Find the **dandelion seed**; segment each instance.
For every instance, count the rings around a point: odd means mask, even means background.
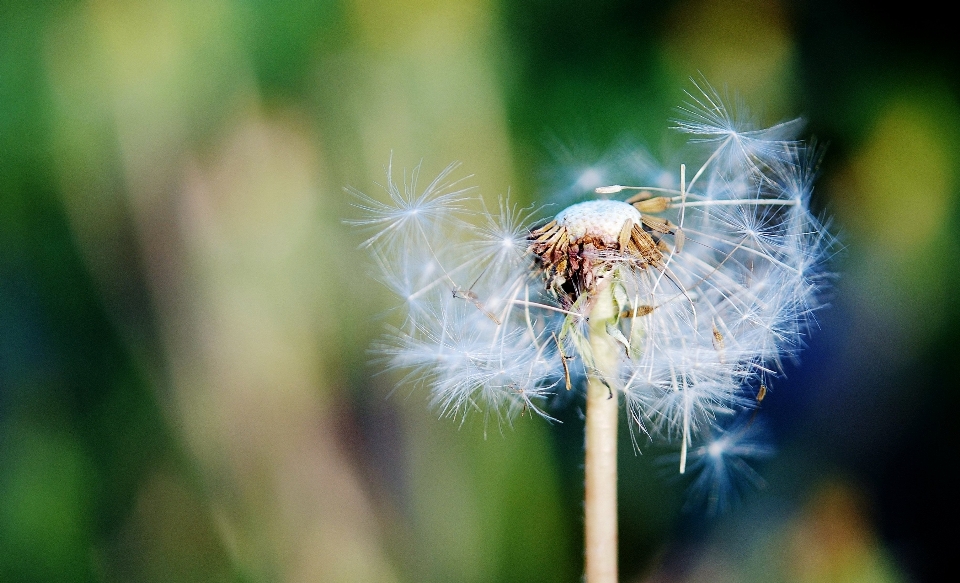
[[[690,471],[695,477],[691,485],[691,495],[686,504],[686,510],[700,509],[709,515],[725,512],[737,504],[748,492],[764,488],[767,484],[753,466],[773,456],[773,448],[769,446],[762,425],[741,417],[736,419],[725,428],[712,430],[703,444],[693,449],[690,454]]]

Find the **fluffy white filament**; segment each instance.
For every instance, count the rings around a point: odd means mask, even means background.
[[[615,284],[615,297],[622,316],[606,328],[620,348],[617,378],[605,379],[626,406],[631,425],[649,435],[681,442],[681,472],[696,437],[716,435],[723,419],[755,406],[757,393],[780,371],[782,358],[794,355],[802,345],[825,280],[824,261],[833,240],[807,207],[820,151],[797,140],[798,121],[758,130],[735,119],[713,90],[707,89],[692,97],[677,128],[690,135],[701,153],[688,184],[678,169],[672,185],[663,183],[664,170],[658,168],[656,187],[608,185],[588,194],[625,198],[639,191],[666,198],[668,208],[652,215],[672,222],[683,234],[653,232],[663,250],[662,265],[643,264],[635,256],[607,249],[595,258]],[[364,245],[373,256],[377,279],[398,296],[400,317],[374,349],[391,367],[405,372],[404,382],[428,387],[433,403],[442,414],[461,419],[473,410],[505,421],[528,410],[549,418],[550,400],[556,394],[582,390],[582,379],[591,366],[585,305],[589,300],[589,289],[570,307],[546,290],[544,279],[528,247],[530,229],[550,220],[501,200],[497,209],[484,209],[476,194],[453,177],[453,164],[421,190],[416,169],[398,183],[392,167],[387,167],[388,204],[353,190],[363,215],[352,223],[371,230]],[[611,205],[613,215],[598,219],[621,223],[625,216],[621,206]],[[691,450],[691,463],[704,459],[704,450]]]

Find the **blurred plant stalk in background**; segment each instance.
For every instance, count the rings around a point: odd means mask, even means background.
[[[333,362],[322,357],[331,350],[330,323],[335,307],[322,298],[334,296],[334,281],[323,273],[327,244],[316,222],[331,213],[322,197],[324,167],[320,142],[298,111],[264,111],[254,88],[251,68],[237,37],[240,15],[224,2],[94,3],[77,5],[51,35],[51,61],[59,111],[57,143],[63,192],[77,236],[106,296],[122,318],[126,272],[123,244],[133,243],[143,263],[152,311],[158,323],[160,354],[151,372],[161,391],[161,402],[200,473],[211,521],[217,526],[221,544],[239,570],[257,579],[308,580],[397,580],[396,570],[382,548],[374,509],[351,462],[337,444],[335,411],[329,408]],[[119,158],[118,177],[107,185],[84,170],[112,164],[113,151]],[[135,320],[117,322],[134,339],[143,332]],[[147,573],[126,573],[131,577],[161,575],[162,565],[146,566]],[[151,524],[132,524],[132,533],[151,530]]]

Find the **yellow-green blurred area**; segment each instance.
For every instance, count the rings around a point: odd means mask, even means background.
[[[933,580],[949,559],[955,487],[945,480],[956,454],[960,329],[960,75],[949,21],[929,2],[911,2],[891,11],[823,1],[702,0],[649,3],[627,1],[411,0],[3,0],[0,4],[0,581],[115,582],[446,582],[579,581],[582,573],[582,419],[575,401],[552,424],[523,415],[508,427],[474,414],[462,425],[429,409],[425,390],[394,387],[399,376],[382,373],[367,349],[382,330],[388,294],[368,277],[361,233],[342,221],[356,215],[344,185],[381,197],[386,163],[409,170],[422,160],[425,178],[457,159],[491,206],[506,192],[517,204],[546,203],[563,176],[584,172],[626,139],[677,165],[680,139],[666,131],[694,77],[742,100],[762,124],[801,115],[828,149],[812,205],[832,219],[844,247],[830,266],[840,275],[798,365],[790,363],[760,409],[778,454],[759,469],[768,485],[719,518],[683,512],[686,481],[660,463],[657,448],[632,451],[624,423],[620,488],[622,581],[884,582]]]

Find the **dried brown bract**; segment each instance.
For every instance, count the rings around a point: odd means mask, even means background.
[[[668,220],[642,215],[636,207],[660,199],[651,199],[632,205],[624,202],[608,200],[589,201],[568,207],[549,223],[531,231],[528,238],[530,252],[535,256],[538,266],[543,272],[548,289],[568,308],[581,296],[592,291],[598,277],[603,277],[612,265],[626,262],[640,269],[650,266],[664,270],[664,253],[669,252],[669,248],[660,237],[666,234],[676,235],[680,230]],[[658,208],[666,206],[658,202],[654,206]]]

